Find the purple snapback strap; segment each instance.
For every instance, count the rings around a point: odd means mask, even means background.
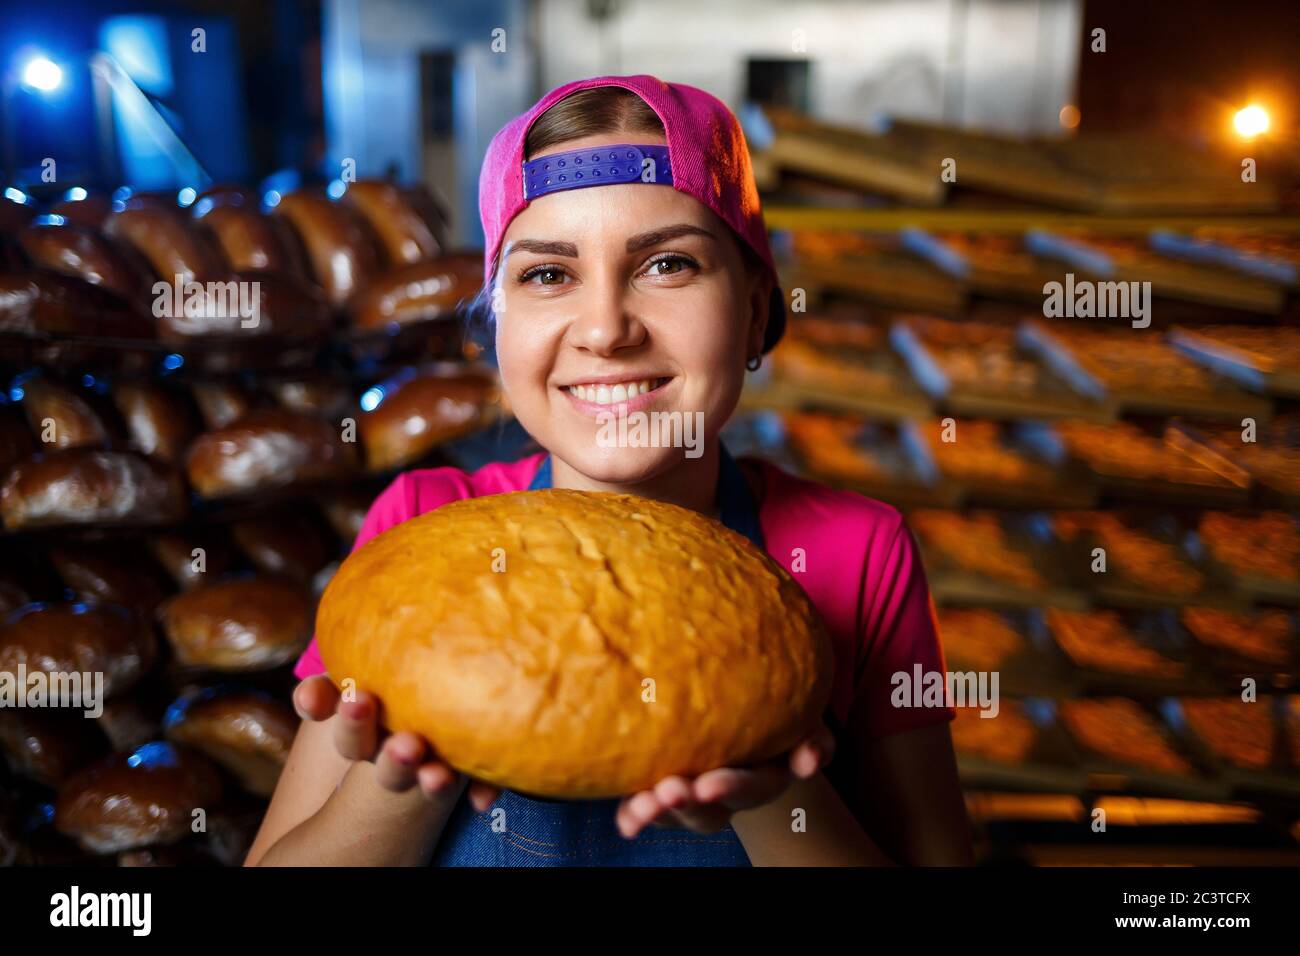
[[[523,164],[524,198],[529,201],[545,194],[571,189],[615,183],[648,182],[672,186],[673,182],[669,151],[667,146],[616,144],[547,155]]]

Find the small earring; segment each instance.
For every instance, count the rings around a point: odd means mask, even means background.
[[[762,363],[762,355],[754,356],[748,359],[746,363],[746,368],[751,372],[756,371],[759,369]]]

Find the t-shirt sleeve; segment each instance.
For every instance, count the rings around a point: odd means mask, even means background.
[[[402,474],[389,485],[375,500],[369,509],[351,550],[355,551],[372,538],[386,530],[417,515],[413,484],[408,474]],[[326,672],[318,651],[316,641],[314,637],[296,664],[293,673],[300,680]]]
[[[915,706],[914,696],[895,693],[904,680],[894,675],[906,675],[906,687],[915,682],[918,664],[921,675],[946,674],[934,608],[919,551],[910,531],[900,518],[896,529],[868,554],[861,629],[864,650],[855,679],[852,721],[864,737],[871,739],[951,721],[956,714],[945,702],[937,706]]]

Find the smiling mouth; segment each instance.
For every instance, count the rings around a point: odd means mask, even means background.
[[[639,396],[656,391],[672,380],[670,376],[608,384],[578,384],[567,386],[564,390],[578,400],[604,405],[626,402]]]

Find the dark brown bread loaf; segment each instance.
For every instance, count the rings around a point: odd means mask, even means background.
[[[377,242],[362,218],[351,208],[332,202],[324,196],[313,192],[296,192],[284,195],[273,210],[273,215],[281,217],[290,224],[306,250],[312,276],[325,292],[327,300],[334,306],[341,305],[360,288],[366,285],[379,270],[382,264]]]
[[[112,215],[104,226],[105,233],[132,246],[148,261],[157,279],[169,284],[179,280],[182,284],[197,281],[204,282],[218,277],[224,270],[222,259],[206,238],[199,233],[185,215],[175,208],[128,208]]]
[[[6,529],[71,524],[151,524],[177,520],[185,514],[188,505],[180,477],[169,467],[134,453],[77,448],[25,460],[14,465],[0,492],[0,510]]]
[[[15,674],[22,665],[29,674],[38,671],[48,674],[102,672],[104,695],[118,694],[134,685],[152,665],[157,655],[153,632],[130,610],[112,605],[43,604],[29,606],[0,627],[0,670]]]
[[[55,806],[54,823],[59,832],[76,839],[81,846],[94,853],[116,853],[138,847],[174,843],[192,834],[194,810],[213,811],[222,797],[220,775],[204,756],[163,742],[150,742],[133,752],[112,755],[73,776],[60,789]]]
[[[164,631],[179,665],[222,671],[246,671],[270,669],[294,659],[304,649],[310,637],[312,608],[309,594],[303,586],[284,578],[258,577],[212,583],[181,594],[167,601],[159,612]]]
[[[482,286],[482,262],[480,257],[457,254],[419,262],[389,271],[378,277],[348,303],[349,322],[357,330],[376,331],[398,327],[454,314],[457,306],[473,298]]]
[[[233,774],[247,791],[262,797],[271,797],[297,731],[298,719],[287,704],[261,693],[234,690],[199,692],[182,698],[169,711],[166,732],[168,739],[201,752]]]
[[[417,211],[398,185],[382,180],[360,180],[350,184],[342,198],[342,202],[358,211],[366,220],[384,248],[388,261],[395,265],[409,264],[436,256],[442,251],[432,225]]]
[[[24,230],[19,237],[22,248],[33,265],[43,267],[62,274],[79,278],[117,293],[126,299],[142,304],[150,293],[152,278],[140,266],[137,260],[127,255],[109,239],[92,228],[73,225],[54,226],[38,225]]]
[[[341,476],[351,469],[354,458],[352,445],[343,441],[341,426],[316,417],[279,409],[251,412],[223,428],[206,433],[195,440],[188,453],[186,466],[191,485],[202,497],[215,498],[294,483]]]

